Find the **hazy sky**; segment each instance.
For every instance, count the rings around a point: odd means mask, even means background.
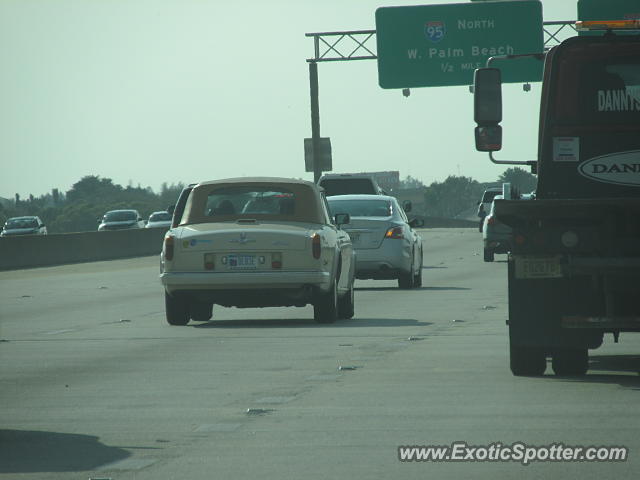
[[[1,0],[0,9],[0,197],[41,195],[56,187],[65,192],[85,174],[111,178],[117,183],[149,186],[158,192],[162,182],[190,182],[235,176],[270,175],[313,179],[313,174],[304,172],[303,138],[311,136],[308,65],[305,60],[313,55],[313,41],[303,35],[307,32],[375,29],[375,9],[381,6],[465,2],[458,0],[384,2],[372,0],[275,0],[269,1],[167,0]],[[413,89],[408,99],[398,90],[383,90],[378,86],[376,61],[369,61],[324,63],[319,65],[321,134],[332,138],[334,172],[399,170],[402,178],[410,174],[427,184],[458,174],[492,182],[506,167],[494,165],[474,149],[472,97],[466,86]],[[524,93],[521,85],[507,85],[504,90],[504,148],[498,157],[529,160],[535,157],[539,84],[533,84],[532,92]],[[575,20],[576,0],[543,0],[543,20]]]

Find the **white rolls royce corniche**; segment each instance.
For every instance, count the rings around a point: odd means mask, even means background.
[[[320,323],[331,323],[340,318],[351,318],[354,314],[354,290],[355,256],[350,237],[340,226],[349,223],[349,214],[338,214],[331,218],[321,187],[307,181],[282,178],[257,177],[207,181],[195,185],[188,198],[181,219],[166,234],[161,255],[160,279],[165,291],[166,320],[172,325],[185,325],[190,321],[209,321],[214,304],[227,307],[314,306],[314,320]]]

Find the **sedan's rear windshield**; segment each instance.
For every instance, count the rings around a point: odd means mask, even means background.
[[[130,211],[112,211],[106,213],[104,217],[104,221],[124,221],[137,220],[136,212]]]
[[[252,217],[266,215],[293,216],[296,208],[296,195],[288,189],[256,186],[233,186],[215,190],[208,195],[204,215],[210,217],[216,217],[232,215]]]
[[[327,197],[331,196],[353,194],[378,194],[371,179],[369,178],[325,178],[319,184],[325,189],[325,193]]]
[[[35,228],[39,226],[36,220],[32,218],[20,218],[18,219],[9,219],[4,226],[8,229],[29,228]]]
[[[347,213],[352,217],[387,217],[391,216],[391,203],[387,200],[359,200],[355,199],[349,200],[335,200],[329,199],[329,204],[332,216],[339,213]]]

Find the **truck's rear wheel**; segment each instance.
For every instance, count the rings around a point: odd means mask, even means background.
[[[565,375],[578,376],[586,374],[588,367],[588,349],[560,349],[554,353],[552,361],[552,367],[555,374],[563,376]]]
[[[546,369],[546,357],[543,350],[533,347],[516,346],[512,344],[510,346],[510,367],[513,374],[517,376],[536,376],[543,375]]]

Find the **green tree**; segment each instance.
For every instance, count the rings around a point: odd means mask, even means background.
[[[449,176],[442,182],[434,182],[425,190],[425,197],[426,209],[429,216],[451,218],[468,209],[473,207],[481,196],[484,189],[484,185],[469,177],[459,176]]]
[[[498,179],[498,183],[510,183],[515,189],[521,193],[529,193],[535,190],[537,185],[537,177],[534,175],[521,168],[515,167],[511,167],[503,172]]]
[[[418,188],[425,187],[425,186],[422,181],[409,175],[402,180],[400,180],[400,188],[408,189],[411,188]]]

